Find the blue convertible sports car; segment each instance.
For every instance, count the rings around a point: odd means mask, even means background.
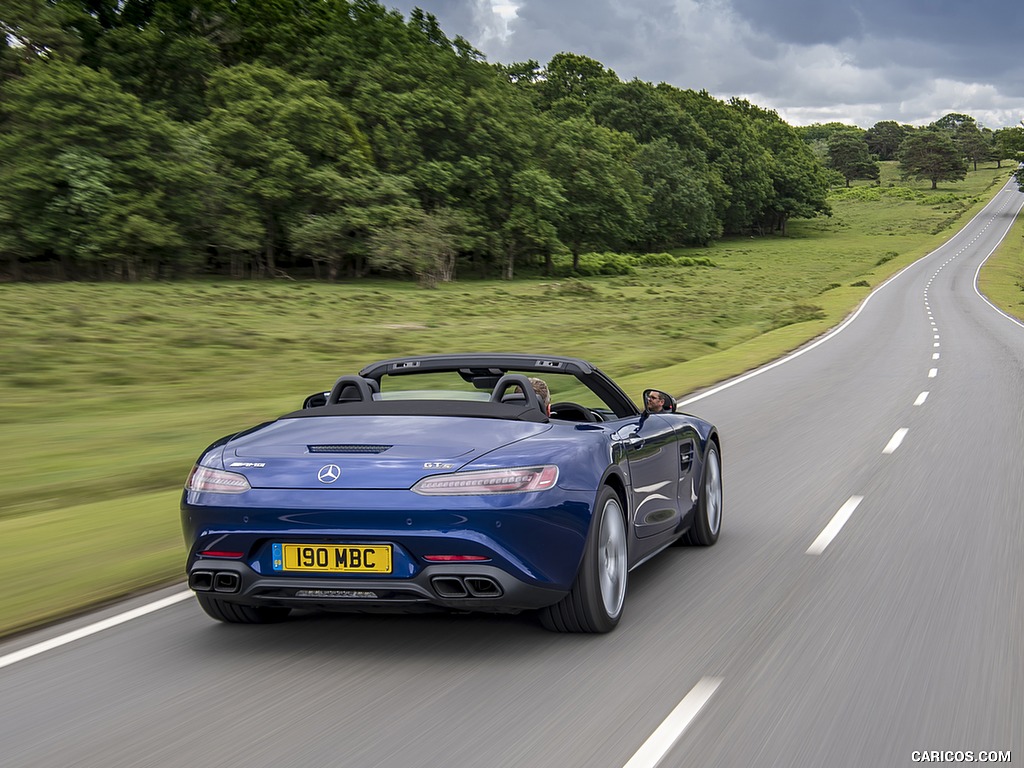
[[[202,455],[188,478],[181,505],[189,584],[206,613],[220,621],[242,623],[280,621],[294,608],[345,611],[433,609],[514,613],[534,609],[547,629],[566,632],[606,632],[616,627],[623,610],[629,571],[672,544],[714,545],[719,535],[722,515],[721,444],[714,425],[675,410],[673,398],[656,390],[645,390],[642,412],[607,375],[583,360],[539,355],[472,353],[391,359],[367,366],[359,374],[340,377],[330,391],[309,395],[302,409],[213,443]],[[534,387],[539,377],[552,393],[549,413]]]

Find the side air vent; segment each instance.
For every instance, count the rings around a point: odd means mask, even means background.
[[[693,440],[688,439],[683,441],[679,444],[680,454],[680,469],[682,473],[688,472],[691,468],[693,463],[695,451],[695,445]]]
[[[325,444],[321,445],[307,445],[307,449],[311,453],[354,454],[379,454],[388,450],[393,447],[392,445],[370,444]]]

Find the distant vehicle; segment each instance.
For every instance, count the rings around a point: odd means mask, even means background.
[[[332,389],[309,396],[302,409],[218,441],[205,450],[188,477],[180,512],[188,550],[188,583],[207,615],[228,623],[263,623],[283,620],[292,609],[365,612],[435,610],[511,613],[536,610],[544,627],[561,632],[608,632],[618,624],[624,608],[629,570],[673,544],[713,545],[719,537],[723,503],[720,437],[712,423],[678,412],[672,397],[656,390],[644,391],[644,403],[662,401],[661,411],[640,410],[611,379],[585,360],[540,355],[472,353],[383,360],[337,380]],[[528,376],[542,378],[558,399],[547,414]]]

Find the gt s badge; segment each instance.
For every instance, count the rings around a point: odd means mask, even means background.
[[[334,482],[341,476],[341,468],[334,464],[330,464],[322,467],[319,471],[317,476],[319,481],[322,483],[329,484]]]
[[[454,468],[454,464],[447,463],[441,462],[426,462],[423,464],[423,468],[428,469],[450,469]]]

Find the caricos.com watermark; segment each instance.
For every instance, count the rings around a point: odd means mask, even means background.
[[[916,750],[911,753],[911,761],[917,763],[1012,763],[1011,751],[983,750],[979,751],[971,750]]]

